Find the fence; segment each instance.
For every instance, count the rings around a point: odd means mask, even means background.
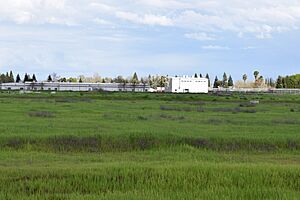
[[[209,92],[216,93],[264,93],[281,94],[300,94],[300,89],[283,89],[265,88],[210,88]]]

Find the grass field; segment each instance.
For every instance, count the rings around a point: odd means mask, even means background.
[[[0,100],[0,199],[150,199],[300,199],[300,96],[292,95],[261,95],[257,94],[207,95],[146,94],[128,93],[56,93],[24,94],[1,92]],[[259,100],[260,104],[254,105],[250,104],[250,100]]]

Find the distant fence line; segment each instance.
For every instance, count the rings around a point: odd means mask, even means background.
[[[240,93],[264,93],[281,94],[300,94],[300,89],[286,89],[262,88],[211,88],[210,87],[209,92],[216,93],[235,93],[233,92]]]

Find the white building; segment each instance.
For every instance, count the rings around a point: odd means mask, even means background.
[[[169,84],[166,90],[167,92],[178,93],[208,93],[209,89],[208,83],[208,79],[206,78],[197,78],[185,76],[181,77],[175,77],[169,78]]]

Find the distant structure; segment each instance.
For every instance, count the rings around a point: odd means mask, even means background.
[[[187,76],[182,76],[184,77],[175,77],[169,78],[169,83],[166,89],[166,92],[179,93],[207,93],[209,92],[209,88],[208,79],[206,78],[191,77]]]
[[[150,90],[150,86],[146,84],[137,84],[135,85],[131,84],[109,83],[80,83],[58,82],[26,82],[24,83],[4,83],[0,84],[0,89],[3,90],[7,90],[30,91],[98,91],[121,92],[147,92]]]

